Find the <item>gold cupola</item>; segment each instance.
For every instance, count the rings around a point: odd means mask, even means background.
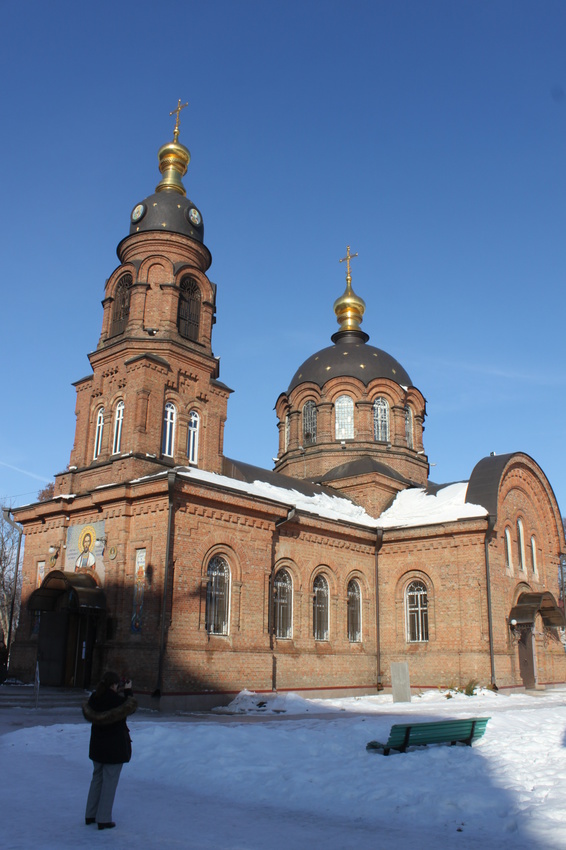
[[[346,332],[358,332],[362,333],[360,327],[366,307],[364,300],[353,292],[351,284],[351,275],[350,262],[353,258],[358,256],[358,253],[350,254],[350,246],[347,246],[347,251],[346,256],[338,261],[347,263],[346,286],[346,290],[334,303],[333,308],[340,326],[340,331],[337,333]]]
[[[179,118],[181,110],[186,107],[188,103],[182,104],[179,98],[177,109],[170,112],[171,116],[176,114],[176,118],[173,141],[165,144],[158,151],[159,169],[162,175],[162,179],[157,186],[155,192],[173,190],[186,197],[186,191],[181,178],[186,174],[190,158],[190,152],[185,146],[178,142],[179,130]]]

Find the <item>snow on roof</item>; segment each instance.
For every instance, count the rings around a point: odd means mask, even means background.
[[[219,487],[224,487],[243,492],[250,495],[275,501],[304,512],[339,521],[343,521],[374,528],[376,527],[376,519],[372,517],[360,506],[354,504],[346,498],[328,495],[322,492],[312,496],[307,496],[295,490],[282,487],[278,487],[263,481],[257,480],[251,483],[194,468],[180,470],[179,475],[210,483]]]
[[[487,515],[487,510],[482,506],[466,503],[466,497],[468,482],[459,482],[442,488],[434,495],[429,495],[423,488],[411,488],[400,492],[389,509],[380,516],[377,523],[380,528],[402,527],[414,527],[456,521],[460,519],[483,517]]]

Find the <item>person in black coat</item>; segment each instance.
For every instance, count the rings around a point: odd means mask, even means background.
[[[84,718],[92,724],[90,738],[89,757],[93,762],[94,768],[86,805],[85,824],[97,822],[99,830],[117,826],[112,820],[112,808],[118,782],[123,764],[130,761],[132,752],[130,735],[125,719],[137,710],[137,703],[133,696],[131,681],[125,681],[122,692],[118,691],[120,679],[116,673],[108,671],[83,707]]]

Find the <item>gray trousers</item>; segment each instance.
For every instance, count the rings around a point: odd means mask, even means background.
[[[123,764],[104,764],[93,761],[94,769],[87,800],[85,818],[95,818],[98,823],[110,823],[112,819],[112,809],[115,795]]]

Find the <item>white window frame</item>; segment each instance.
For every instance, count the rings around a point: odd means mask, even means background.
[[[328,582],[324,575],[320,574],[314,579],[313,586],[313,636],[316,641],[327,641],[329,638],[329,614],[330,606]]]
[[[171,402],[167,402],[164,409],[163,428],[162,455],[166,457],[174,457],[175,441],[175,430],[177,414],[175,405]]]
[[[390,443],[390,411],[389,404],[386,398],[382,397],[377,397],[373,403],[373,413],[374,441]]]
[[[535,535],[532,535],[530,539],[531,553],[531,561],[533,574],[538,574],[537,556],[537,552],[536,541]]]
[[[356,579],[352,579],[348,582],[347,595],[347,619],[348,639],[350,643],[358,643],[362,642],[362,600],[360,583]]]
[[[124,414],[125,405],[123,400],[120,400],[116,406],[114,424],[113,444],[112,453],[113,455],[117,454],[121,451],[122,433]]]
[[[104,407],[99,407],[96,418],[96,423],[94,447],[93,458],[95,461],[99,456],[102,449],[102,444],[104,428]]]
[[[341,395],[336,399],[335,406],[335,439],[341,441],[354,439],[354,401],[349,395]]]
[[[405,407],[405,434],[407,446],[410,449],[414,449],[414,421],[412,408],[407,404]]]
[[[282,568],[277,570],[273,580],[272,610],[273,622],[273,633],[277,639],[292,639],[293,635],[293,581],[289,570]]]
[[[317,443],[317,408],[315,400],[308,400],[304,405],[302,410],[303,432],[303,445],[312,445]]]
[[[210,561],[207,568],[207,577],[205,623],[206,630],[209,635],[216,635],[225,636],[229,635],[231,595],[231,576],[230,567],[227,560],[221,556],[214,556]]]
[[[505,527],[504,533],[505,547],[505,563],[507,570],[513,573],[513,567],[512,544],[511,533],[509,527]]]
[[[406,630],[406,639],[408,643],[426,643],[429,639],[429,616],[428,591],[425,583],[421,579],[410,581],[405,590],[405,608]]]
[[[188,429],[187,454],[189,463],[191,465],[198,465],[199,434],[200,430],[200,414],[195,410],[191,410],[189,414]]]
[[[526,572],[526,556],[525,552],[524,529],[523,523],[521,518],[517,518],[517,533],[518,555],[519,559],[518,564],[519,571]]]

